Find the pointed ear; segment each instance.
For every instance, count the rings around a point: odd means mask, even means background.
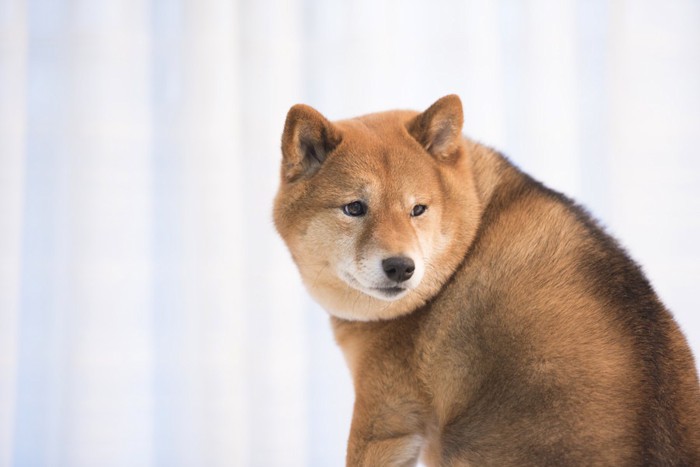
[[[425,111],[408,123],[408,131],[429,153],[439,160],[449,160],[459,147],[462,137],[461,133],[463,124],[463,111],[460,98],[454,94],[443,97],[437,101]]]
[[[313,108],[299,103],[289,109],[282,137],[282,178],[289,182],[308,177],[316,173],[328,155],[341,141],[341,134],[329,121]]]

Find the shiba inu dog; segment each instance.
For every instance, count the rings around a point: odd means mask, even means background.
[[[682,333],[636,264],[579,206],[524,174],[500,154],[462,136],[462,105],[457,95],[444,96],[424,112],[390,111],[332,123],[311,107],[299,104],[289,110],[282,138],[281,182],[274,209],[275,225],[288,246],[309,292],[331,315],[332,327],[353,376],[356,398],[347,455],[347,466],[414,465],[420,457],[430,466],[700,465],[700,388],[693,358]]]

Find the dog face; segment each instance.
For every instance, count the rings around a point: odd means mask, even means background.
[[[388,112],[332,123],[310,107],[298,105],[289,110],[282,141],[282,180],[275,204],[275,223],[291,252],[307,288],[314,298],[332,314],[344,319],[361,320],[387,319],[412,311],[434,295],[453,271],[464,252],[460,227],[469,220],[469,201],[477,203],[469,177],[465,177],[464,144],[461,137],[462,115],[461,104],[456,96],[446,96],[422,114],[404,111]]]
[[[409,292],[417,290],[433,257],[434,246],[439,237],[438,221],[442,210],[442,196],[434,187],[439,186],[439,177],[431,160],[422,156],[409,145],[402,147],[387,147],[379,138],[365,137],[353,142],[352,132],[346,131],[348,143],[338,148],[337,156],[328,161],[328,170],[318,176],[319,190],[315,190],[314,209],[318,214],[309,225],[308,234],[318,246],[322,245],[328,254],[325,260],[334,275],[349,287],[380,300],[389,301],[399,300]]]

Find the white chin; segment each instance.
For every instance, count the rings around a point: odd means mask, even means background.
[[[362,288],[361,291],[366,294],[378,299],[386,301],[395,301],[405,296],[408,291],[408,289],[400,287],[389,287],[387,288],[376,288],[368,289]]]

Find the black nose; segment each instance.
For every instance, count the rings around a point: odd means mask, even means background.
[[[415,266],[414,262],[411,258],[402,256],[388,258],[382,261],[382,267],[388,278],[397,282],[402,282],[408,280],[413,274],[415,270]]]

